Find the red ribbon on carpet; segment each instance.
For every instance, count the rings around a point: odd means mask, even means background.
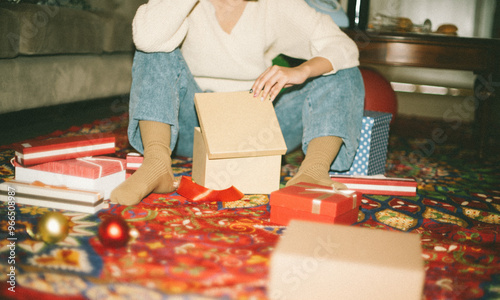
[[[198,184],[192,181],[190,177],[186,176],[182,176],[177,191],[178,194],[184,197],[193,202],[215,202],[213,201],[229,202],[239,200],[245,195],[233,186],[223,190],[217,190],[209,189]]]

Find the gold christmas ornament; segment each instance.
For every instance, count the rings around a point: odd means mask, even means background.
[[[34,233],[31,227],[28,227],[27,230],[28,234],[35,240],[41,240],[49,244],[58,242],[65,239],[69,232],[69,223],[66,217],[60,213],[56,212],[50,212],[43,215],[38,222],[36,227],[37,231]]]

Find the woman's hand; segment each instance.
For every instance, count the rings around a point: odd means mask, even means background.
[[[256,79],[252,87],[252,89],[255,97],[261,96],[261,100],[268,99],[273,101],[281,90],[282,88],[289,87],[293,85],[303,83],[308,77],[307,71],[300,68],[300,66],[292,68],[275,65],[270,67]]]
[[[268,68],[257,78],[252,87],[251,92],[253,92],[254,97],[260,97],[262,101],[266,99],[273,101],[278,95],[282,88],[284,88],[303,83],[309,78],[319,76],[325,73],[330,72],[333,68],[329,60],[321,57],[316,57],[307,61],[296,67],[291,68],[274,65]]]

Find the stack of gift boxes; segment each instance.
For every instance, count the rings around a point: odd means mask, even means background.
[[[332,187],[321,187],[303,183],[281,189],[272,193],[270,198],[271,212],[271,221],[281,225],[287,225],[293,219],[310,220],[335,224],[351,224],[356,223],[362,194],[405,196],[416,196],[417,182],[411,178],[388,178],[384,176],[387,157],[387,151],[389,135],[389,127],[392,115],[388,113],[371,111],[364,111],[363,124],[358,148],[354,160],[350,169],[332,171],[330,177],[335,181],[343,183],[347,186],[348,191],[332,191]]]
[[[91,134],[87,135],[24,142],[15,147],[15,156],[12,161],[15,168],[15,179],[4,183],[0,184],[0,193],[4,199],[8,190],[15,190],[16,199],[17,203],[89,213],[95,213],[104,207],[104,200],[108,199],[113,189],[125,180],[125,159],[113,157],[106,155],[115,153],[115,137],[110,134]]]
[[[415,179],[411,178],[389,178],[385,177],[385,166],[386,166],[390,124],[392,117],[390,113],[371,111],[365,111],[362,123],[362,128],[358,148],[353,162],[351,166],[348,170],[335,170],[330,173],[332,180],[345,184],[348,189],[355,190],[364,194],[377,195],[410,196],[416,196],[417,186]]]

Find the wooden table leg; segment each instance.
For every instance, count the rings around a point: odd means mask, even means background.
[[[490,117],[491,113],[492,101],[498,101],[498,97],[500,94],[496,89],[500,86],[500,81],[498,81],[498,76],[496,76],[492,73],[487,73],[485,74],[480,74],[479,73],[474,85],[474,95],[477,106],[475,117],[475,130],[474,134],[478,144],[478,155],[480,160],[484,159],[487,154],[488,146],[488,140],[491,135],[491,122]]]

